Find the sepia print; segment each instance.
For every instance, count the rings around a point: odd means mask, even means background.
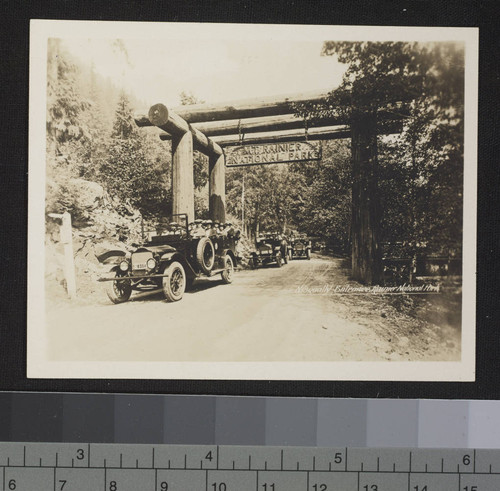
[[[477,29],[186,24],[31,21],[28,372],[29,377],[381,380],[474,380],[475,331],[475,214],[477,78]]]

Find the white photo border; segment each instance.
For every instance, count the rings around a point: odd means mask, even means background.
[[[31,20],[30,39],[29,144],[28,258],[27,349],[27,376],[31,378],[126,379],[295,380],[378,381],[452,381],[469,382],[475,380],[475,364],[476,328],[475,324],[476,288],[477,154],[478,98],[478,28],[354,26],[170,23],[85,21]],[[187,31],[190,37],[221,39],[236,38],[242,40],[276,40],[409,41],[463,41],[466,47],[465,92],[464,176],[462,328],[461,361],[455,362],[164,362],[56,362],[48,359],[45,313],[45,288],[44,275],[45,253],[44,239],[45,203],[45,152],[47,43],[48,38],[161,39],[181,35]]]

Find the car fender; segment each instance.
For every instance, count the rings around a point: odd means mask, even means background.
[[[184,261],[184,256],[177,251],[168,251],[160,256],[160,260],[163,262],[171,262],[175,260],[179,260],[182,264]]]
[[[229,255],[231,258],[235,267],[237,266],[238,260],[236,256],[232,250],[230,249],[226,249],[224,250],[223,251],[223,255],[222,253],[221,258],[223,258],[227,255]]]
[[[162,265],[160,269],[163,270],[172,262],[175,261],[179,262],[183,267],[187,276],[189,278],[198,276],[189,263],[184,255],[178,251],[168,252],[163,254],[160,258],[161,265]]]
[[[103,264],[118,264],[126,257],[126,252],[119,250],[111,250],[96,256],[98,261]]]

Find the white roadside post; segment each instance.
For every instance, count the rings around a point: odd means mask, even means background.
[[[67,211],[62,214],[58,214],[52,213],[48,215],[52,218],[61,219],[62,223],[60,227],[60,238],[64,248],[64,274],[66,282],[66,287],[68,295],[70,299],[75,299],[77,295],[76,290],[76,283],[74,259],[73,252],[72,232],[71,215]]]

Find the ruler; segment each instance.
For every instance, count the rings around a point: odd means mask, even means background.
[[[1,491],[335,491],[500,491],[500,450],[474,449],[369,448],[276,447],[260,446],[104,444],[58,443],[12,443],[0,443]]]

